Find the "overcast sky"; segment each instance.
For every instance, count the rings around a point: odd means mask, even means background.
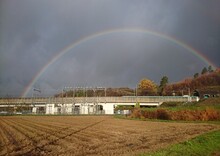
[[[126,29],[139,28],[149,30],[167,35],[177,39],[196,49],[204,55],[219,68],[220,64],[220,0],[105,0],[0,0],[0,96],[20,96],[24,90],[40,70],[55,56],[65,47],[81,39],[96,33],[114,29]],[[127,33],[114,33],[89,40],[72,49],[65,55],[52,64],[39,78],[36,82],[33,87],[41,88],[43,95],[52,94],[66,86],[91,86],[120,87],[124,86],[133,87],[143,78],[147,78],[159,83],[162,76],[167,75],[170,82],[175,82],[194,75],[197,72],[201,72],[203,67],[208,66],[207,63],[194,55],[188,50],[163,38],[154,35],[139,33],[125,32]]]

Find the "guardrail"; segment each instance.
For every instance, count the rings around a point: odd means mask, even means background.
[[[4,104],[47,104],[51,103],[58,104],[79,103],[135,103],[140,102],[138,103],[153,102],[181,102],[194,101],[198,101],[198,97],[192,97],[172,96],[124,96],[122,97],[62,97],[58,97],[36,98],[0,98],[0,105]]]

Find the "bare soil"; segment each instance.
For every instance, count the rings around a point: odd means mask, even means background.
[[[98,156],[96,155],[137,155],[143,152],[147,152],[154,151],[172,144],[187,140],[203,133],[214,130],[220,129],[219,125],[206,124],[202,123],[182,123],[160,122],[141,121],[118,119],[111,116],[0,116],[0,155],[73,155],[75,156],[90,155]]]

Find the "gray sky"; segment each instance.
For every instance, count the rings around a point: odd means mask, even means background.
[[[199,51],[218,67],[220,66],[220,0],[214,0],[139,0],[137,1],[131,0],[42,0],[0,0],[0,96],[20,96],[25,89],[38,72],[55,56],[65,47],[81,39],[96,33],[114,29],[126,29],[138,28],[150,30],[170,36],[182,41]],[[194,55],[188,50],[163,38],[154,35],[128,32],[126,33],[114,33],[89,40],[72,49],[50,66],[39,78],[36,82],[33,87],[39,87],[44,95],[52,94],[60,90],[65,86],[94,86],[119,87],[123,86],[134,87],[143,78],[148,78],[158,83],[163,75],[167,75],[170,82],[175,82],[191,76],[196,72],[200,72],[203,67],[208,66],[204,61]]]

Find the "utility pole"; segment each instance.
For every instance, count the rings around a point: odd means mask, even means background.
[[[63,111],[64,107],[63,109],[64,102],[63,95],[64,97],[63,93],[64,95],[64,88],[62,88],[62,104],[60,105],[62,105],[61,109],[61,113],[65,112]]]
[[[36,95],[35,92],[41,93],[41,90],[36,88],[33,88],[32,97],[32,105],[34,108],[34,101],[36,98],[37,93]],[[37,107],[36,109],[36,114],[37,112]],[[33,109],[33,108],[32,107],[32,109]]]
[[[188,92],[189,96],[188,99],[189,97],[188,101],[191,102],[191,97],[190,92],[190,88],[188,88]]]
[[[138,99],[137,101],[138,95],[138,85],[136,85],[135,87],[135,91],[136,101],[136,105],[138,103]]]
[[[72,87],[73,95],[73,104],[75,103],[75,99],[74,101],[75,96],[75,92],[74,87]]]
[[[87,104],[87,87],[85,87],[85,100]]]
[[[105,86],[105,88],[105,105],[106,103],[107,90]]]

